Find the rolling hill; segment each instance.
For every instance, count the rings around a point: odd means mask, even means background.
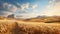
[[[24,21],[28,21],[29,23],[29,21],[34,22],[42,22],[49,23],[56,22],[60,22],[60,16],[51,16],[49,17],[44,17],[36,18],[32,18],[24,20]]]

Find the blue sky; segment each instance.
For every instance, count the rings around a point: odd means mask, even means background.
[[[15,14],[15,15],[20,17],[18,18],[30,18],[35,17],[41,15],[46,15],[50,16],[55,15],[60,15],[60,14],[58,14],[56,13],[60,13],[60,10],[58,10],[60,7],[60,3],[59,5],[60,0],[0,0],[0,16],[7,16],[11,14]],[[58,7],[59,7],[59,8],[58,9]],[[56,9],[55,10],[55,8],[56,8]],[[57,11],[59,12],[56,12]],[[54,14],[53,15],[53,13],[54,13]]]

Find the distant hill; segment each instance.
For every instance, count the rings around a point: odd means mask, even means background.
[[[55,22],[60,22],[60,16],[46,16],[48,17],[44,16],[46,17],[42,16],[43,17],[39,16],[37,18],[33,18],[24,20],[25,21],[37,22],[43,22],[47,23],[50,22],[48,23]]]

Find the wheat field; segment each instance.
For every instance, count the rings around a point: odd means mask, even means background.
[[[60,24],[58,23],[44,23],[32,22],[26,22],[13,20],[0,20],[0,34],[60,34]]]

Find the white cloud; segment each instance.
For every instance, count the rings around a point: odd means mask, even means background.
[[[20,7],[20,10],[31,9],[33,10],[34,9],[38,7],[38,5],[36,4],[31,5],[28,3],[24,3],[26,4],[22,4]]]
[[[33,8],[31,9],[34,9],[38,7],[36,3],[35,5],[30,6]]]
[[[11,6],[11,9],[10,7],[9,11],[13,11],[13,12],[17,11],[18,8],[15,6]]]
[[[59,0],[54,0],[52,3],[50,0],[50,2],[46,7],[41,13],[41,15],[54,16],[52,15],[60,16],[60,2],[55,2]],[[53,4],[50,4],[51,3]]]
[[[3,2],[5,3],[2,3],[0,7],[3,7],[1,8],[2,10],[0,12],[0,16],[5,16],[5,17],[10,14],[12,14],[12,12],[16,12],[17,11],[17,7],[15,5],[7,3]]]
[[[10,12],[6,11],[1,11],[0,13],[0,17],[1,16],[7,17],[10,13],[11,14]]]
[[[28,8],[30,7],[29,3],[25,3],[27,4],[23,4],[20,6],[20,10],[30,9]]]
[[[3,3],[3,7],[5,10],[15,12],[17,9],[17,7],[11,4],[5,3]]]

